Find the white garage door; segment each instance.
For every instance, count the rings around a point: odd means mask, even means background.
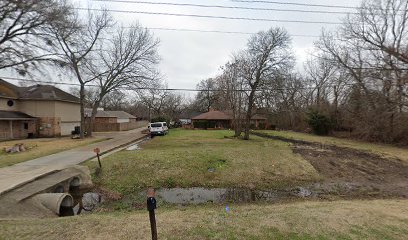
[[[61,122],[61,135],[64,136],[71,135],[71,132],[74,130],[75,126],[80,126],[80,122]]]

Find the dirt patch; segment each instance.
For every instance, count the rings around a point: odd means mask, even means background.
[[[92,192],[94,192],[100,194],[103,199],[109,201],[116,201],[122,199],[123,197],[120,193],[101,187],[97,186],[93,188]]]
[[[332,146],[319,147],[301,144],[294,144],[293,149],[294,153],[301,154],[306,160],[310,162],[323,178],[322,183],[315,186],[322,192],[318,195],[337,195],[345,197],[376,197],[380,198],[389,197],[408,197],[408,166],[398,159],[389,159],[373,154],[352,149]]]
[[[348,148],[303,141],[261,134],[255,134],[259,136],[283,141],[293,143],[292,149],[294,153],[300,154],[305,159],[310,162],[323,178],[322,182],[316,184],[311,188],[321,197],[339,196],[346,198],[386,198],[391,197],[408,198],[408,165],[401,160],[396,158],[388,158],[375,154],[359,150]]]

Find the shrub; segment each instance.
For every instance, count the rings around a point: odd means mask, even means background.
[[[309,125],[312,129],[315,134],[320,135],[328,135],[331,130],[332,130],[333,126],[332,120],[324,114],[320,113],[316,110],[310,110],[307,114],[307,121]]]

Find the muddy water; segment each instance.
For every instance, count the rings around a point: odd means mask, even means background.
[[[140,146],[138,145],[140,144],[134,144],[126,148],[127,151],[130,151],[141,150]]]
[[[67,208],[61,208],[64,212],[60,215],[63,216],[70,216],[79,215],[79,214],[93,211],[95,207],[97,207],[102,201],[101,195],[97,193],[89,192],[93,189],[89,187],[85,188],[75,187],[70,187],[69,192],[73,198],[74,202],[73,207]]]
[[[124,150],[129,151],[141,150],[142,148],[139,146],[145,142],[150,140],[152,138],[148,137],[143,138],[142,140],[140,140],[129,146]]]
[[[201,188],[183,188],[161,189],[157,191],[157,197],[167,203],[180,204],[190,204],[213,203],[225,203],[232,202],[236,203],[255,202],[275,202],[292,198],[303,198],[312,196],[313,194],[310,190],[301,187],[292,189],[276,191],[278,190],[267,191],[263,191],[247,189],[238,189],[216,188],[211,189]]]

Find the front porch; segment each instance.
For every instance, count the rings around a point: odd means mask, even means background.
[[[36,136],[36,118],[33,117],[24,113],[13,111],[0,111],[0,140],[22,139]]]

